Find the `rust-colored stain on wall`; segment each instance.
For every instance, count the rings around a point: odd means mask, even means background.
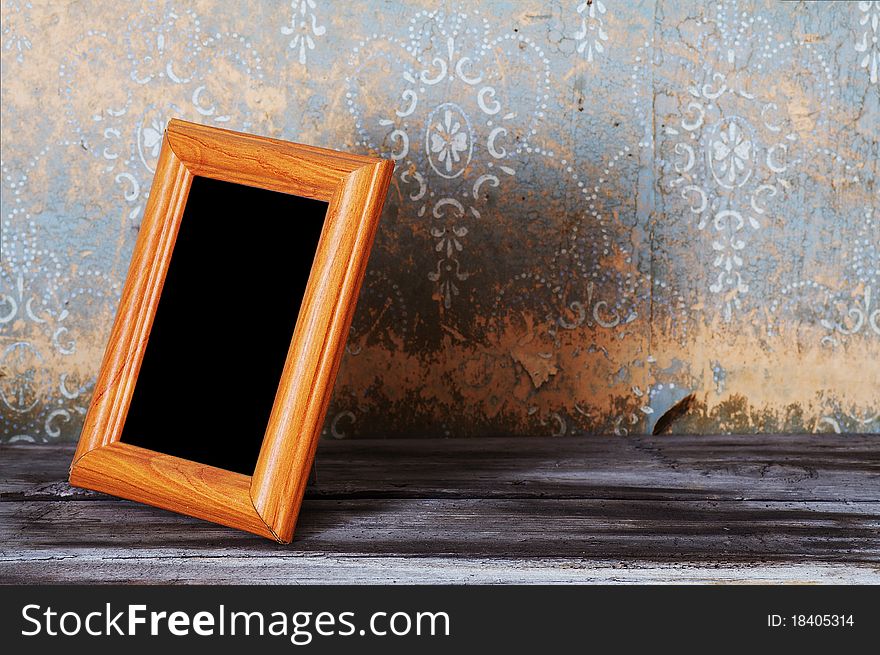
[[[880,151],[880,3],[529,1],[340,3],[323,0],[281,2],[55,2],[2,0],[2,261],[0,265],[0,440],[41,442],[77,438],[136,236],[165,124],[170,117],[392,158],[397,167],[325,428],[329,436],[643,434],[674,404],[692,392],[696,401],[672,429],[685,432],[880,431]],[[260,310],[238,291],[205,322],[260,321]],[[193,407],[194,413],[222,411],[248,379],[215,380],[216,406]],[[234,356],[247,356],[248,342],[228,344]]]

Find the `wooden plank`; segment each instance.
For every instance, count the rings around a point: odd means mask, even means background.
[[[691,500],[699,498],[717,500],[797,500],[880,501],[880,438],[876,435],[750,435],[728,436],[599,437],[578,439],[508,438],[454,439],[322,440],[317,457],[317,483],[308,489],[307,498],[585,498]],[[65,479],[73,450],[66,447],[0,446],[0,497],[92,499],[92,493],[75,491],[60,482]]]
[[[759,582],[880,582],[880,438],[867,436],[631,437],[630,438],[322,441],[318,455],[318,483],[308,491],[293,545],[283,546],[205,522],[98,494],[74,490],[63,482],[73,449],[52,447],[0,447],[0,580],[5,581],[296,582]]]
[[[576,559],[539,559],[362,557],[330,555],[258,555],[219,551],[172,556],[165,550],[122,553],[117,549],[90,549],[61,556],[33,555],[2,563],[2,577],[9,583],[90,583],[98,579],[108,583],[237,584],[481,584],[586,584],[714,584],[735,583],[770,584],[877,584],[880,577],[876,566],[828,563],[720,563],[700,564],[671,562]]]
[[[0,503],[0,554],[10,559],[26,551],[62,555],[90,548],[117,547],[136,554],[139,549],[165,549],[169,555],[177,555],[183,549],[208,552],[218,548],[237,548],[249,554],[270,556],[287,552],[380,555],[482,557],[579,557],[693,561],[811,560],[880,563],[880,503],[741,501],[743,502],[563,499],[359,499],[342,501],[314,500],[305,502],[296,540],[288,549],[264,543],[250,536],[161,510],[120,501],[77,503],[61,501],[28,501]]]

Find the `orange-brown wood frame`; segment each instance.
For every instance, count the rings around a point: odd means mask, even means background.
[[[393,168],[392,162],[171,120],[166,130],[153,183],[117,313],[70,473],[70,484],[138,501],[254,533],[286,544],[291,541],[322,426]],[[248,476],[119,442],[194,175],[328,201],[328,210],[253,476]]]

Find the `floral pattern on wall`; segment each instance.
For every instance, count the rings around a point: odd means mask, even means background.
[[[674,426],[682,432],[880,432],[880,83],[880,3],[669,2],[616,0],[344,3],[327,0],[67,2],[0,0],[2,186],[0,272],[0,442],[72,441],[78,438],[142,216],[166,123],[172,117],[393,159],[397,165],[324,430],[328,437],[631,434],[649,432],[660,414],[692,392],[697,402]],[[260,321],[241,298],[212,317]],[[217,387],[218,403],[248,381],[232,379]]]

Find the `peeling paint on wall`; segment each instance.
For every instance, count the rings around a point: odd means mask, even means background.
[[[673,429],[686,432],[880,432],[880,217],[877,182],[880,157],[880,3],[514,1],[337,3],[329,0],[223,3],[217,0],[119,3],[5,0],[2,5],[2,261],[0,265],[0,440],[36,442],[77,439],[139,226],[165,123],[171,117],[393,158],[397,166],[326,424],[328,436],[635,434],[650,431],[660,415],[691,392],[696,400]],[[260,315],[242,298],[231,298],[212,320],[244,312]],[[219,406],[248,380],[228,380],[216,388]]]

